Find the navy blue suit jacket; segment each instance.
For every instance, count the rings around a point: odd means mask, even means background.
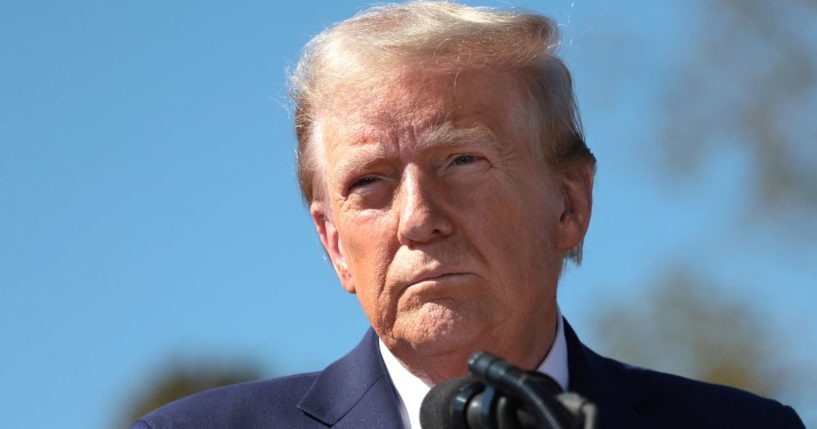
[[[132,425],[130,429],[177,429],[184,428],[207,429],[294,428],[400,428],[402,424],[398,407],[398,399],[379,353],[377,336],[370,329],[360,344],[347,355],[322,371],[236,385],[210,390],[173,402],[150,413]],[[768,429],[805,428],[794,410],[775,401],[732,388],[705,383],[626,365],[599,355],[582,345],[573,330],[565,323],[569,363],[569,389],[589,398],[599,409],[598,427],[602,429],[675,428],[749,428]]]

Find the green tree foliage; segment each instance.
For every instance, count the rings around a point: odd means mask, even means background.
[[[202,391],[213,388],[261,378],[259,372],[252,366],[244,364],[229,366],[223,366],[212,364],[197,364],[190,367],[175,365],[159,372],[158,376],[152,377],[146,382],[147,390],[133,394],[131,398],[126,398],[126,405],[115,427],[126,427],[131,423],[152,410],[180,398]]]
[[[773,336],[749,302],[721,292],[722,288],[703,277],[695,276],[683,269],[674,268],[664,277],[657,280],[646,296],[640,298],[638,305],[627,302],[604,306],[597,321],[597,338],[601,339],[600,349],[626,362],[712,382],[736,387],[773,397],[779,396],[794,380],[785,379],[784,362],[774,355]]]

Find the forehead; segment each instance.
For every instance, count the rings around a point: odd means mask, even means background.
[[[485,69],[454,73],[436,74],[418,70],[407,71],[393,79],[371,82],[337,93],[319,116],[322,139],[328,152],[339,143],[343,145],[400,140],[407,134],[429,131],[445,127],[474,128],[485,128],[495,134],[510,133],[518,129],[530,129],[529,105],[522,83],[515,73]]]

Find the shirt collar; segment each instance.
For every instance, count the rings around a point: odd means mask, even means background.
[[[400,411],[405,429],[420,429],[419,417],[421,404],[423,399],[433,385],[426,383],[406,369],[388,349],[383,342],[379,339],[379,349],[385,365],[400,401]],[[569,377],[567,347],[564,331],[564,324],[561,315],[557,312],[557,331],[547,356],[537,369],[537,371],[549,375],[560,385],[563,390],[567,389]]]
[[[399,407],[404,428],[409,429],[420,429],[419,417],[422,400],[429,391],[433,385],[427,383],[407,370],[390,351],[380,339],[379,341],[379,349],[389,375],[397,393],[400,402]]]
[[[567,345],[564,330],[564,323],[560,313],[557,313],[557,331],[550,349],[544,360],[537,369],[537,371],[548,375],[554,379],[563,390],[567,390],[569,379],[569,374]]]

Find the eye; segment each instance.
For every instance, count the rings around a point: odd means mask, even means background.
[[[472,155],[462,155],[455,157],[452,162],[452,165],[463,165],[472,163],[477,159]]]
[[[455,167],[461,166],[465,166],[478,165],[482,165],[486,159],[485,157],[479,155],[469,154],[457,154],[449,158],[450,160],[448,165]]]
[[[368,185],[376,182],[379,180],[377,177],[371,176],[366,176],[355,181],[349,186],[349,190],[352,190],[356,188]]]
[[[467,178],[486,171],[490,166],[487,158],[480,154],[454,153],[447,158],[447,162],[442,169],[448,172],[447,174],[452,174],[457,177]]]

